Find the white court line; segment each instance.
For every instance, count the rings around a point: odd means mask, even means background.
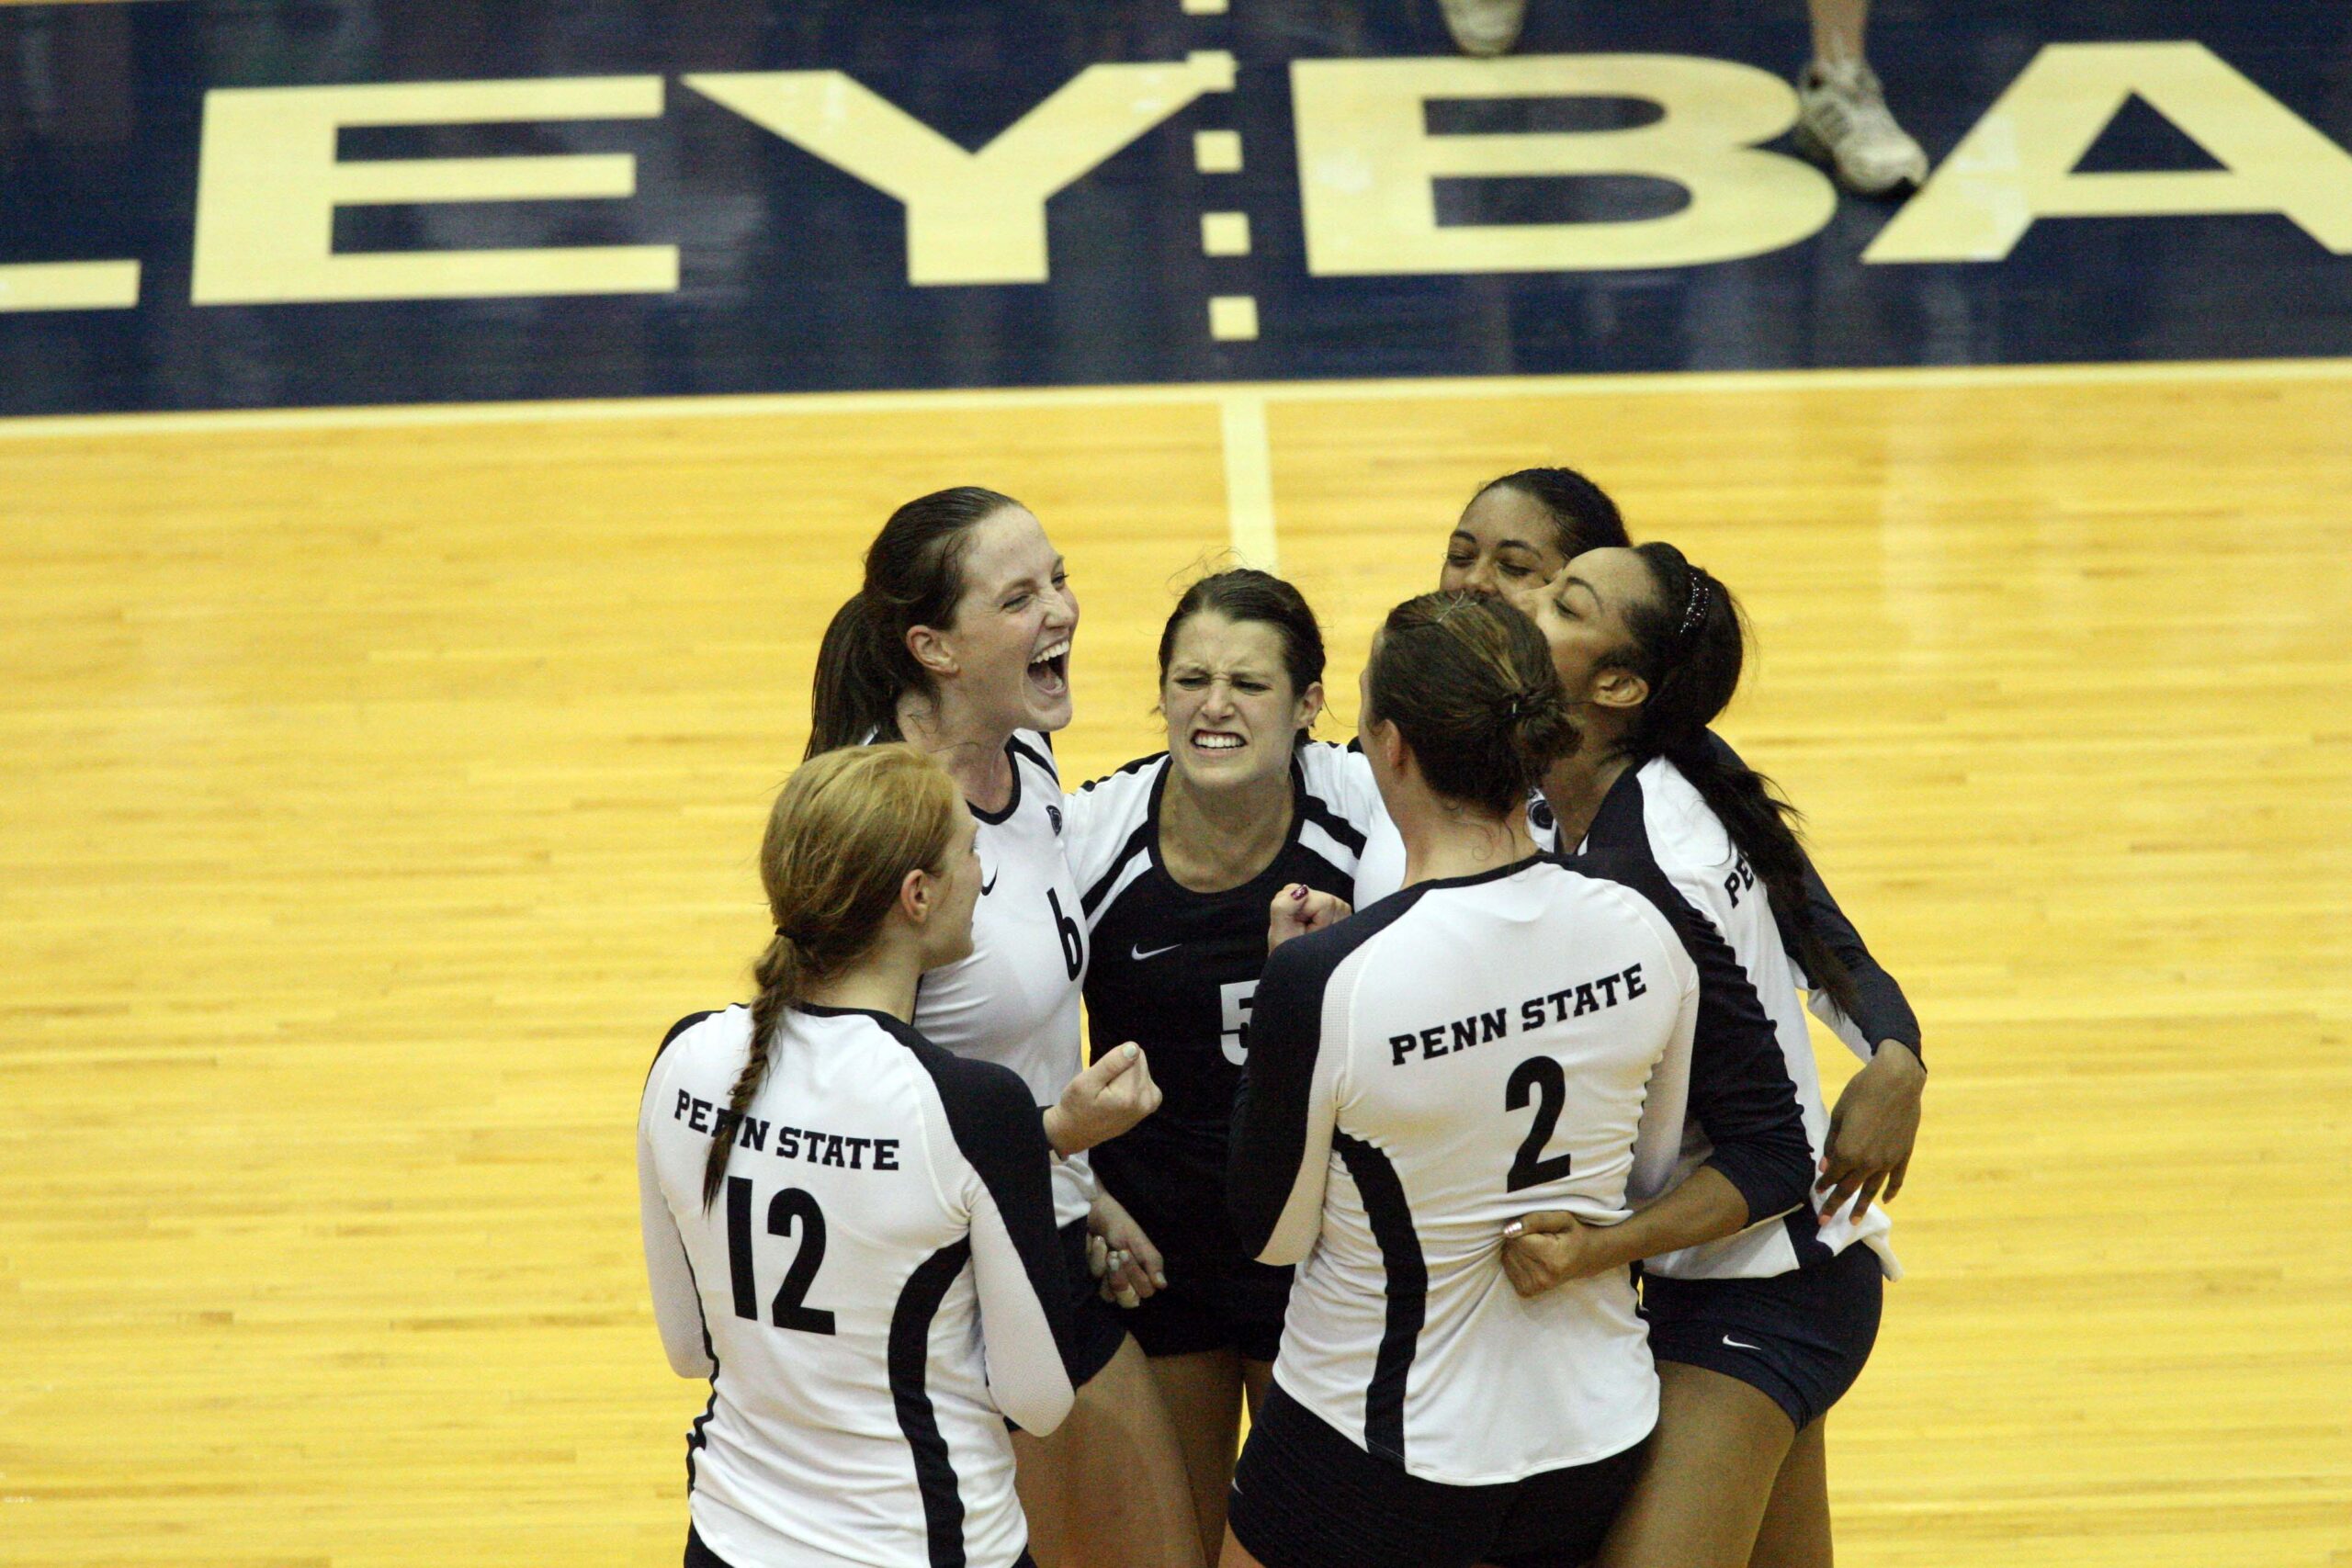
[[[1279,572],[1278,545],[1272,491],[1265,397],[1253,391],[1225,394],[1219,399],[1223,444],[1223,457],[1230,544],[1240,564],[1271,572]]]
[[[516,402],[369,405],[278,410],[0,417],[0,440],[590,421],[862,414],[1003,409],[1206,405],[1246,393],[1268,403],[1681,395],[2152,383],[2325,381],[2352,378],[2352,358],[1791,370],[1248,383],[1172,383],[1157,385],[859,392],[729,394]]]

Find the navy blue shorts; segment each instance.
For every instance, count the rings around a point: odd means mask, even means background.
[[[1250,1360],[1273,1361],[1280,1339],[1293,1270],[1247,1262],[1235,1271],[1210,1270],[1172,1258],[1166,1267],[1170,1283],[1124,1314],[1125,1324],[1148,1356],[1163,1357],[1231,1348]]]
[[[1643,1286],[1644,1309],[1654,1359],[1705,1368],[1750,1384],[1775,1400],[1800,1432],[1826,1415],[1857,1380],[1874,1345],[1882,1313],[1883,1273],[1873,1249],[1859,1243],[1828,1262],[1769,1278],[1683,1280],[1648,1273]]]
[[[1483,1563],[1506,1568],[1577,1568],[1593,1558],[1638,1473],[1648,1440],[1603,1460],[1494,1485],[1455,1486],[1427,1481],[1364,1450],[1283,1392],[1277,1372],[1238,1462],[1227,1516],[1235,1538],[1267,1568],[1467,1568]]]
[[[1082,1387],[1107,1365],[1127,1336],[1121,1310],[1102,1298],[1099,1280],[1091,1274],[1087,1261],[1089,1232],[1083,1218],[1062,1226],[1059,1233],[1070,1287],[1071,1338],[1063,1347],[1064,1364],[1073,1388]]]

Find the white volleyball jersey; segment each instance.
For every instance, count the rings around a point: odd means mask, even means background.
[[[1274,1374],[1285,1392],[1360,1446],[1429,1481],[1463,1485],[1503,1483],[1611,1456],[1641,1440],[1656,1424],[1657,1388],[1629,1270],[1613,1271],[1524,1300],[1499,1265],[1503,1224],[1534,1209],[1566,1209],[1601,1225],[1627,1216],[1637,1135],[1660,1062],[1687,1055],[1697,1018],[1699,972],[1652,891],[1541,856],[1478,876],[1421,883],[1324,931],[1287,942],[1269,958],[1256,998],[1234,1140],[1229,1197],[1239,1238],[1266,1263],[1298,1263]]]
[[[684,1020],[666,1040],[645,1085],[639,1130],[641,1217],[657,1317],[673,1369],[711,1380],[711,1401],[688,1437],[689,1511],[703,1540],[728,1562],[790,1568],[1001,1568],[1019,1560],[1027,1543],[1004,1419],[1040,1434],[1058,1426],[1074,1398],[1056,1339],[1067,1330],[1068,1285],[1051,1213],[1045,1138],[1027,1089],[1001,1067],[956,1059],[887,1014],[795,1008],[780,1022],[765,1081],[739,1122],[726,1109],[750,1045],[750,1010],[740,1006]],[[724,1187],[707,1209],[700,1201],[704,1167],[714,1135],[734,1140]]]
[[[1802,1112],[1811,1156],[1817,1168],[1827,1149],[1828,1119],[1797,979],[1766,888],[1733,845],[1720,819],[1674,762],[1660,757],[1621,775],[1604,799],[1585,839],[1586,847],[1647,859],[1722,937],[1748,978],[1769,1016]],[[1771,1277],[1835,1256],[1859,1240],[1874,1247],[1889,1278],[1901,1274],[1887,1237],[1892,1224],[1883,1204],[1874,1204],[1857,1221],[1852,1200],[1825,1223],[1812,1204],[1721,1240],[1650,1259],[1645,1267],[1662,1275],[1684,1279]],[[1681,1172],[1707,1162],[1713,1149],[1706,1129],[1690,1118],[1680,1132]]]
[[[1082,1066],[1080,998],[1088,951],[1078,886],[1064,849],[1065,815],[1062,792],[1047,742],[1042,735],[1020,731],[1006,745],[1014,778],[1012,796],[1001,812],[985,813],[974,807],[983,888],[974,914],[972,955],[923,975],[913,1022],[925,1038],[957,1055],[1003,1064],[1021,1077],[1040,1108],[1052,1106]],[[1055,1165],[1055,1212],[1062,1224],[1084,1218],[1096,1190],[1085,1155]]]

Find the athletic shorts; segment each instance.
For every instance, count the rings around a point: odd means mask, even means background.
[[[1359,1447],[1283,1393],[1278,1372],[1239,1457],[1228,1506],[1228,1521],[1235,1537],[1267,1568],[1466,1568],[1484,1563],[1505,1568],[1576,1568],[1593,1558],[1637,1475],[1648,1440],[1604,1460],[1493,1485],[1453,1486],[1420,1479]]]
[[[1644,1311],[1654,1359],[1705,1368],[1750,1384],[1775,1400],[1800,1432],[1826,1415],[1857,1380],[1871,1353],[1880,1324],[1884,1280],[1880,1259],[1870,1247],[1856,1243],[1830,1261],[1769,1278],[1685,1280],[1648,1273],[1644,1280]]]
[[[735,1568],[707,1547],[690,1524],[690,1532],[684,1557],[684,1568]],[[1019,1558],[1011,1568],[1036,1568],[1034,1559],[1025,1548]]]
[[[1122,1310],[1102,1298],[1099,1280],[1091,1272],[1087,1260],[1089,1233],[1086,1220],[1080,1219],[1061,1227],[1060,1234],[1070,1289],[1071,1338],[1063,1348],[1066,1371],[1074,1388],[1082,1387],[1106,1366],[1118,1350],[1127,1333]]]
[[[1123,1314],[1125,1324],[1148,1356],[1163,1357],[1231,1348],[1252,1360],[1272,1362],[1280,1341],[1292,1270],[1247,1262],[1238,1271],[1207,1270],[1173,1261],[1167,1266],[1170,1283]]]

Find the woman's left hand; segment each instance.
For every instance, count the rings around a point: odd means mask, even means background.
[[[1614,1260],[1597,1244],[1598,1231],[1566,1211],[1541,1211],[1522,1216],[1503,1228],[1502,1266],[1514,1289],[1523,1297],[1535,1297],[1567,1282],[1603,1271]]]
[[[1145,1231],[1121,1205],[1107,1193],[1098,1194],[1088,1218],[1091,1242],[1100,1242],[1105,1253],[1100,1290],[1104,1299],[1129,1309],[1167,1285],[1162,1257]]]
[[[1926,1071],[1917,1055],[1898,1041],[1882,1042],[1871,1059],[1846,1086],[1832,1113],[1824,1169],[1815,1187],[1824,1224],[1859,1193],[1852,1211],[1858,1220],[1875,1199],[1892,1201],[1903,1186],[1919,1127]]]

